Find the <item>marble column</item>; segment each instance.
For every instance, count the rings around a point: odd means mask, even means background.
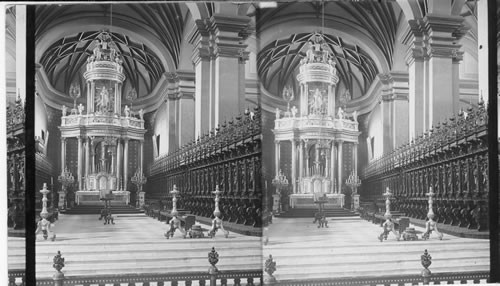
[[[445,0],[441,1],[431,1],[429,7],[432,12],[427,14],[423,24],[425,27],[428,38],[427,56],[429,57],[429,69],[428,73],[429,91],[429,112],[428,125],[423,128],[428,129],[440,122],[450,117],[454,112],[454,107],[458,106],[459,95],[453,95],[454,90],[453,85],[459,81],[453,77],[459,74],[453,72],[453,58],[461,58],[464,52],[460,51],[461,46],[459,43],[460,38],[465,34],[464,27],[464,18],[460,16],[455,16],[451,15],[451,0]]]
[[[353,144],[353,168],[355,176],[357,175],[358,165],[358,143],[356,142],[354,143]]]
[[[296,164],[297,166],[296,159],[297,155],[296,148],[296,142],[295,140],[291,140],[292,148],[292,163],[291,170],[292,174],[291,175],[292,185],[292,189],[294,194],[297,193],[296,182]]]
[[[61,139],[61,173],[65,172],[64,171],[66,166],[65,161],[66,163],[66,146],[67,138],[63,137]]]
[[[143,169],[143,163],[144,159],[143,161],[144,151],[143,153],[144,142],[145,141],[141,140],[139,142],[139,167],[138,167],[141,171],[142,173]]]
[[[343,145],[343,141],[338,141],[338,149],[337,160],[338,164],[337,165],[338,179],[337,184],[338,182],[338,188],[337,193],[341,193],[342,191],[342,171],[343,167],[342,165]]]
[[[90,105],[86,108],[92,113],[96,112],[95,111],[94,109],[95,95],[95,82],[93,81],[91,81],[90,98]]]
[[[189,42],[194,45],[192,60],[194,65],[195,75],[195,98],[194,102],[195,108],[194,117],[195,125],[194,136],[197,138],[211,130],[214,126],[210,119],[211,108],[210,105],[210,100],[213,96],[212,91],[212,81],[211,77],[212,73],[211,60],[210,37],[209,28],[203,20],[196,20],[196,27],[189,36]]]
[[[96,172],[95,167],[95,143],[93,135],[91,138],[90,136],[90,169],[90,173],[93,174]]]
[[[216,126],[224,121],[224,119],[232,118],[240,113],[240,106],[244,106],[245,95],[240,93],[241,88],[239,84],[245,84],[240,79],[245,76],[239,74],[240,68],[240,61],[244,60],[249,55],[246,50],[247,46],[244,42],[251,33],[250,29],[250,18],[246,16],[223,14],[215,14],[209,19],[211,34],[213,38],[214,64],[214,77],[215,121],[214,126]]]
[[[122,150],[122,146],[121,141],[119,138],[117,141],[117,153],[116,172],[117,184],[117,188],[118,190],[120,186],[121,172],[121,166]]]
[[[425,83],[425,67],[424,60],[426,56],[423,38],[423,34],[418,26],[410,24],[410,29],[404,37],[403,43],[410,46],[406,56],[406,62],[408,66],[409,87],[409,110],[408,114],[409,122],[409,135],[410,139],[416,138],[418,134],[421,134],[424,130],[425,99],[426,95]]]
[[[120,93],[120,87],[119,89],[120,84],[119,82],[115,82],[115,92],[114,97],[115,95],[114,106],[114,112],[115,116],[119,116],[121,114],[120,99],[121,98]]]
[[[335,143],[333,140],[330,143],[330,162],[331,166],[330,171],[330,177],[332,189],[331,193],[334,193],[335,191],[335,187],[334,183],[335,179],[335,154],[336,150]]]
[[[129,144],[129,140],[130,139],[126,138],[124,140],[124,157],[123,176],[123,189],[126,190],[127,190],[128,172],[128,158]]]
[[[90,138],[88,137],[86,137],[85,144],[85,178],[88,178],[90,170]],[[89,187],[87,186],[86,186],[87,188]]]
[[[277,176],[279,175],[280,167],[280,143],[279,141],[275,141],[275,176]]]
[[[301,181],[304,176],[304,143],[301,139],[300,141],[299,150],[299,182],[301,182]]]
[[[83,140],[82,136],[79,136],[77,137],[78,141],[78,149],[77,168],[77,176],[78,186],[78,190],[81,191],[83,190],[82,185],[82,174],[83,176],[82,168],[83,162],[82,154],[83,148],[82,143],[83,145]]]

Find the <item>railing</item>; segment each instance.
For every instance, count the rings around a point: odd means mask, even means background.
[[[485,105],[481,103],[477,109],[469,108],[466,112],[462,112],[448,121],[437,126],[415,140],[374,161],[364,170],[362,178],[363,184],[360,191],[361,199],[379,197],[387,187],[391,190],[395,197],[394,209],[403,212],[410,217],[420,219],[426,219],[427,209],[426,194],[431,187],[435,195],[434,211],[438,222],[482,231],[488,229],[488,192],[489,188],[488,167],[488,146],[487,111]]]
[[[280,281],[272,285],[281,286],[289,285],[292,286],[296,285],[305,286],[342,286],[346,285],[353,286],[378,286],[382,285],[393,286],[406,286],[429,285],[422,282],[422,275],[389,275],[391,276],[371,277],[354,277],[334,279],[314,279],[286,281]],[[433,285],[452,284],[484,284],[489,278],[489,272],[483,271],[482,272],[476,271],[477,272],[459,273],[443,273],[435,274],[430,279],[429,283],[433,283]]]
[[[8,286],[25,286],[25,270],[23,269],[17,270],[9,270],[8,273]]]
[[[169,192],[173,189],[174,184],[179,188],[180,194],[177,207],[190,210],[192,215],[207,217],[211,217],[214,210],[214,197],[213,192],[218,185],[222,193],[219,204],[221,212],[221,219],[234,223],[257,227],[261,226],[261,135],[260,110],[255,107],[254,112],[246,111],[244,115],[232,120],[198,139],[167,155],[157,158],[150,167],[150,176],[145,188],[147,199],[160,199],[170,207],[171,196]]]
[[[484,103],[480,102],[478,108],[474,109],[470,107],[466,111],[462,111],[445,122],[439,123],[434,127],[410,142],[396,149],[390,153],[382,156],[370,162],[363,172],[363,177],[370,177],[379,175],[395,169],[412,165],[435,155],[454,148],[459,144],[466,142],[475,141],[480,137],[484,137],[487,132],[488,119],[487,110]]]
[[[96,125],[94,126],[103,125],[113,125],[121,127],[126,127],[139,128],[144,129],[144,120],[131,117],[114,117],[114,115],[92,114],[72,114],[70,115],[62,116],[61,121],[61,126],[90,125]]]
[[[334,118],[326,119],[320,119],[308,117],[283,117],[275,120],[275,129],[303,128],[308,127],[322,127],[338,129],[342,129],[354,131],[358,131],[358,122],[353,121],[348,119],[332,119]]]
[[[155,285],[176,285],[180,284],[188,286],[196,283],[199,285],[219,285],[223,286],[228,285],[249,285],[263,285],[262,278],[262,269],[252,270],[221,271],[214,275],[209,274],[205,272],[191,272],[171,274],[132,274],[110,275],[80,276],[76,276],[66,277],[64,281],[64,286],[79,286],[102,285],[110,284],[117,285],[124,283],[129,286],[150,285],[150,283],[158,283]],[[53,279],[49,278],[37,279],[36,286],[50,286],[55,285]]]
[[[278,280],[274,275],[275,272],[280,272],[276,262],[271,255],[266,260],[264,270],[265,271],[264,278],[266,285],[289,285],[312,286],[341,286],[345,285],[360,286],[399,285],[397,286],[429,285],[431,282],[433,285],[452,284],[487,283],[491,274],[487,271],[449,272],[447,273],[433,273],[428,269],[432,263],[432,258],[426,249],[420,257],[420,264],[424,267],[419,274],[400,275],[396,274],[371,277],[347,277],[320,279],[308,279]]]
[[[56,271],[52,278],[45,278],[37,279],[36,286],[56,286],[65,285],[76,286],[105,285],[109,284],[118,285],[125,282],[129,286],[145,286],[155,282],[157,286],[165,286],[167,283],[172,286],[177,286],[180,281],[184,285],[189,286],[196,282],[199,286],[211,285],[209,286],[224,285],[245,285],[249,286],[256,285],[263,285],[263,273],[262,269],[245,270],[220,270],[216,266],[219,260],[219,255],[213,246],[212,249],[208,254],[208,261],[210,264],[207,272],[164,273],[124,274],[71,276],[67,276],[61,271],[64,267],[66,262],[59,250],[53,259],[52,264]],[[9,272],[9,284],[13,277],[24,276],[24,272],[20,273],[16,272]],[[8,285],[11,286],[21,286],[16,284]]]

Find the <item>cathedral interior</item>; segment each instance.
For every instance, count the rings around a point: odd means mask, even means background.
[[[3,22],[7,115],[7,177],[9,286],[36,279],[37,286],[60,281],[80,285],[151,285],[318,285],[417,285],[421,282],[460,284],[500,281],[494,270],[500,254],[490,249],[499,219],[491,201],[499,198],[491,173],[491,130],[498,122],[491,122],[491,93],[491,17],[487,0],[405,0],[391,1],[205,2],[5,5]],[[28,255],[25,245],[32,240],[37,254]],[[36,264],[36,272],[27,271],[29,258]],[[25,131],[25,121],[32,120],[32,134]],[[28,206],[35,210],[33,217],[24,209]]]

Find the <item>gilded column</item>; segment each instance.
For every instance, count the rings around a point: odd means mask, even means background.
[[[78,156],[77,160],[78,164],[77,171],[78,189],[80,191],[82,191],[82,162],[82,154],[83,148],[82,146],[83,138],[82,136],[78,136]]]
[[[338,141],[338,151],[337,155],[338,169],[338,186],[337,193],[341,193],[342,191],[342,151],[343,141]]]
[[[297,193],[296,184],[296,159],[297,155],[296,148],[296,144],[295,140],[291,140],[292,148],[292,166],[291,170],[292,174],[291,173],[292,185],[292,189],[294,194]]]
[[[126,190],[127,190],[128,172],[128,157],[129,139],[127,138],[125,139],[124,140],[124,155],[123,178],[123,189]]]

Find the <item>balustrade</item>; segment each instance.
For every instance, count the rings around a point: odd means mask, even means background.
[[[248,109],[243,116],[239,116],[196,140],[185,145],[179,149],[156,159],[151,165],[149,171],[150,177],[146,186],[146,193],[148,197],[156,197],[169,202],[171,198],[167,191],[175,184],[181,192],[181,207],[190,210],[192,214],[199,216],[212,217],[213,209],[213,197],[212,193],[218,185],[222,193],[220,204],[222,220],[258,227],[261,225],[260,219],[261,181],[261,141],[260,110],[256,107],[252,113]]]
[[[454,117],[445,122],[439,124],[410,142],[383,156],[369,163],[362,174],[362,179],[364,183],[360,192],[361,199],[381,195],[381,191],[388,187],[395,192],[397,202],[397,209],[410,217],[421,219],[426,219],[425,194],[431,186],[436,192],[436,218],[439,223],[455,225],[472,229],[487,230],[487,204],[489,186],[488,169],[488,149],[487,108],[481,101],[477,109],[469,108],[465,111],[461,111]]]

